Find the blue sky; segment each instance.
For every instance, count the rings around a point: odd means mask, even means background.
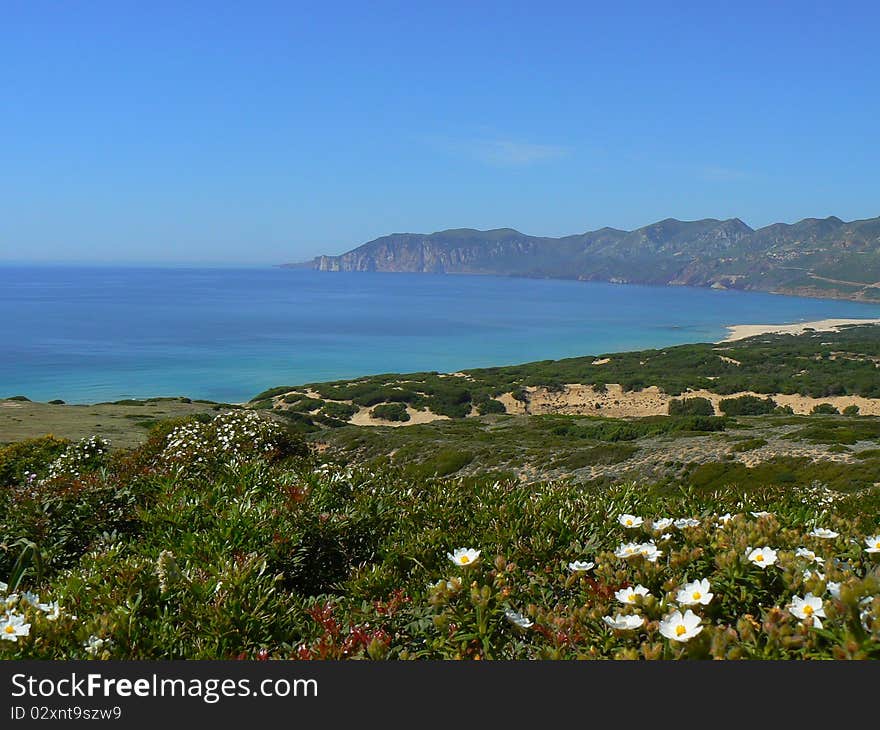
[[[44,261],[271,264],[342,252],[385,233],[510,226],[534,235],[565,235],[602,227],[634,228],[662,218],[740,217],[752,226],[834,214],[847,220],[880,216],[880,55],[876,50],[880,6],[872,3],[739,3],[369,2],[59,2],[5,0],[0,28],[0,261]]]

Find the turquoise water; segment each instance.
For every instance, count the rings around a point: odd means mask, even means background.
[[[835,317],[880,318],[880,306],[730,291],[475,276],[363,273],[326,273],[302,270],[42,267],[0,266],[0,397],[22,394],[34,400],[62,399],[70,403],[178,395],[229,402],[245,401],[265,388],[387,372],[445,371],[723,339],[726,324],[795,322]]]

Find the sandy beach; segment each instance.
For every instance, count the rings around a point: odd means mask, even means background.
[[[728,337],[718,342],[729,342],[764,334],[801,334],[809,329],[817,331],[836,331],[843,325],[880,324],[880,319],[873,319],[827,319],[807,322],[788,324],[744,324],[727,326],[729,333]]]

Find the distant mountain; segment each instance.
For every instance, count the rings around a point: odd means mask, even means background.
[[[529,236],[508,228],[490,230],[456,229],[427,234],[398,233],[375,239],[339,256],[319,256],[310,262],[283,266],[332,271],[365,271],[481,274],[757,290],[808,296],[880,301],[880,218],[846,222],[834,216],[824,219],[808,218],[793,224],[778,223],[754,230],[739,219],[686,221],[668,219],[631,231],[610,228],[559,238]]]

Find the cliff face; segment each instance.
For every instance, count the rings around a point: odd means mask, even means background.
[[[486,274],[765,290],[785,293],[880,301],[880,218],[849,222],[832,217],[824,219],[809,218],[794,224],[774,224],[754,231],[739,219],[687,221],[667,219],[633,231],[608,228],[562,238],[533,237],[506,228],[487,231],[459,229],[427,234],[394,234],[376,239],[339,256],[318,256],[310,265],[320,271],[360,271]]]

